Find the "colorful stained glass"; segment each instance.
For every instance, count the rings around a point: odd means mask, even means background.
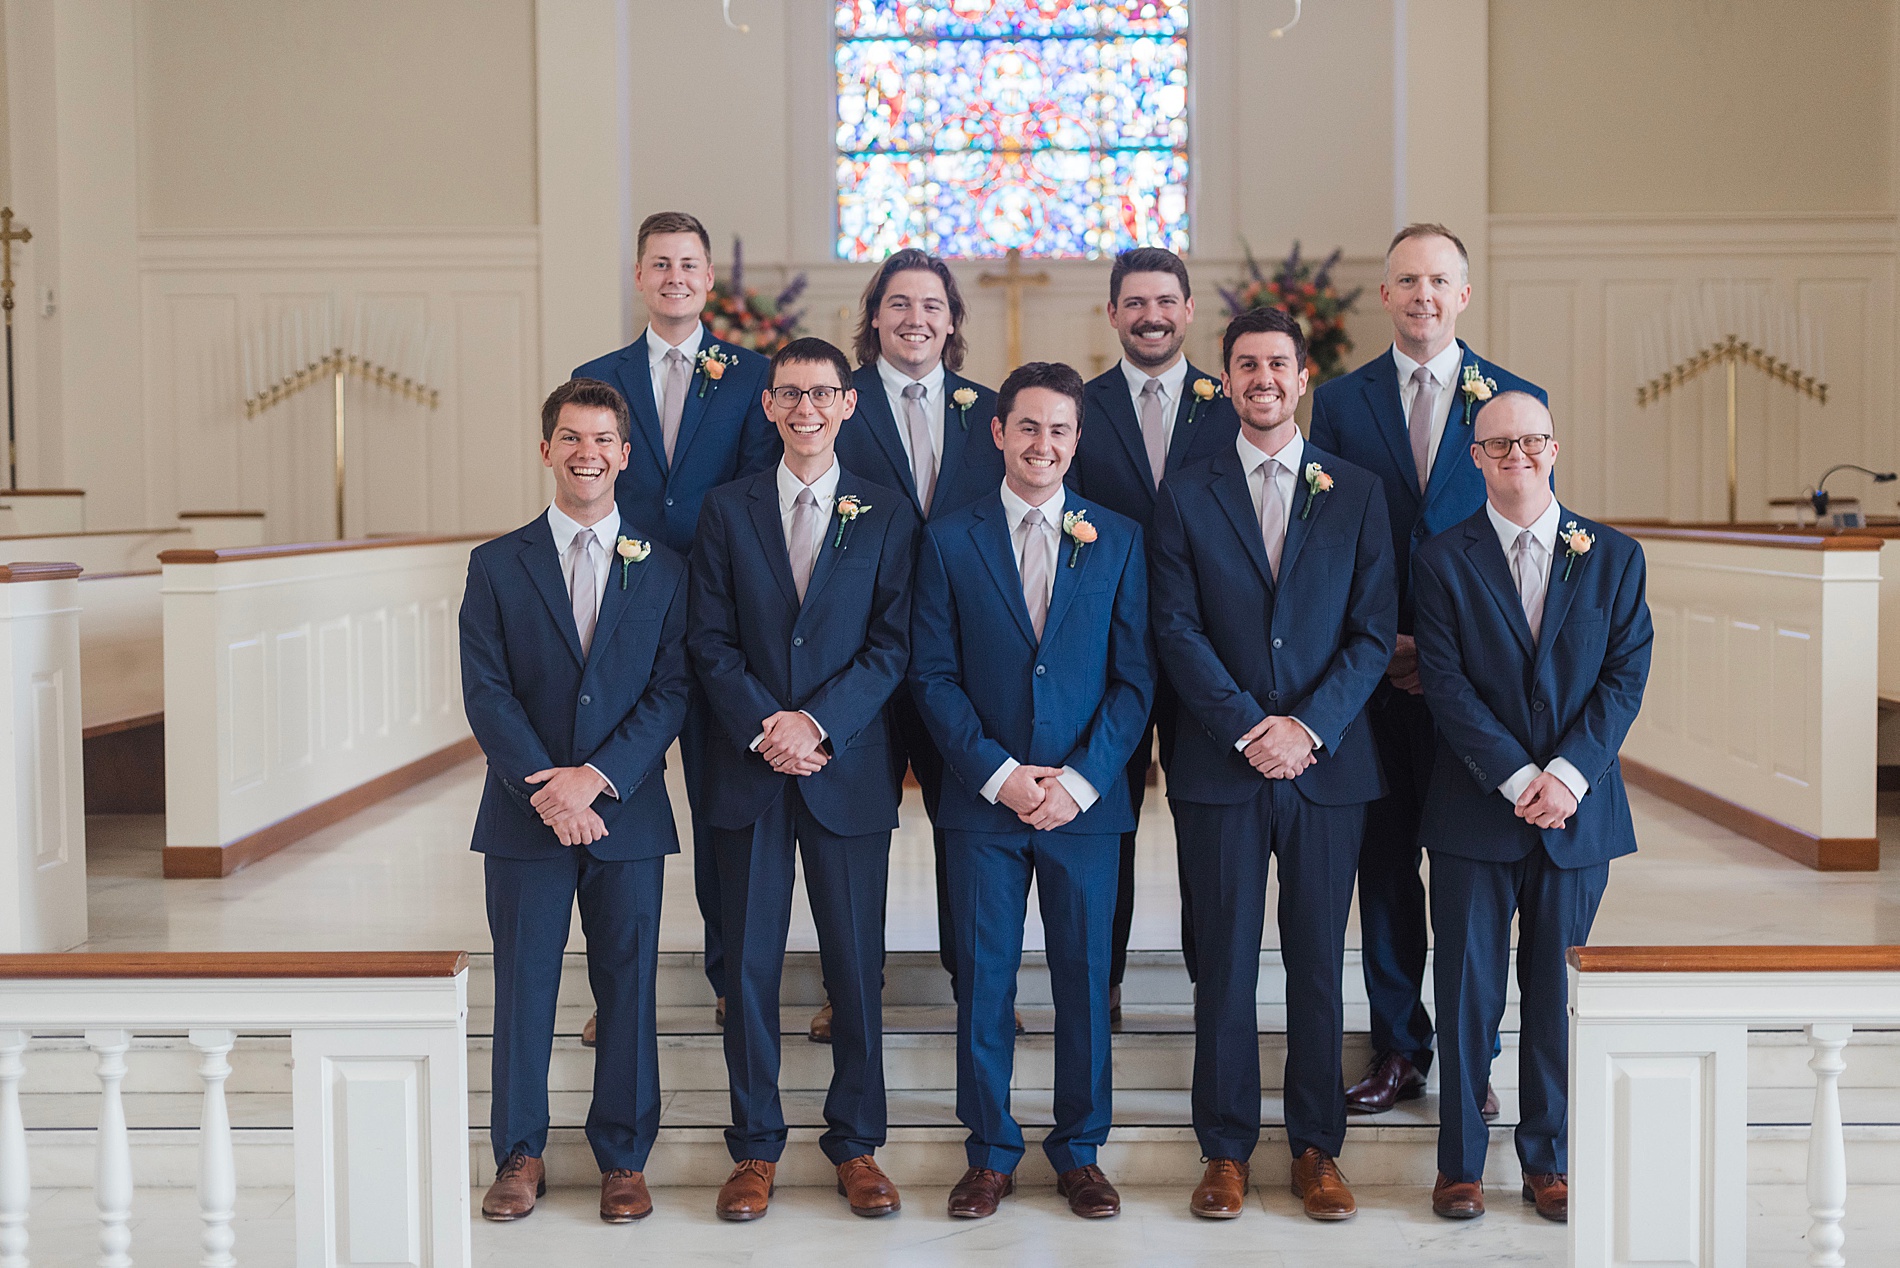
[[[994,257],[1018,246],[1026,257],[1099,257],[1141,244],[1187,249],[1187,5],[1146,0],[1097,3],[1075,0],[837,0],[837,255],[846,260],[877,260],[906,245],[953,257]]]

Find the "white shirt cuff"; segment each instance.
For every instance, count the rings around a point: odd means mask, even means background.
[[[980,790],[980,795],[992,805],[997,802],[1002,787],[1009,777],[1021,764],[1013,758],[1006,758]]]
[[[1535,764],[1527,763],[1510,776],[1498,790],[1514,807],[1531,783],[1543,772]]]
[[[1580,802],[1590,788],[1590,783],[1573,764],[1562,756],[1552,758],[1545,768],[1545,772],[1555,777],[1568,788],[1576,799]]]
[[[616,801],[621,800],[618,791],[612,780],[591,763],[586,763],[587,768],[595,771],[602,779],[606,786],[606,791],[609,796]]]
[[[821,744],[829,739],[827,729],[812,715],[808,711],[800,710],[799,713],[811,721],[814,727],[818,732]],[[754,738],[748,746],[749,751],[758,752],[765,738],[765,734],[762,729]]]
[[[1080,812],[1087,812],[1099,798],[1099,794],[1090,782],[1072,767],[1064,766],[1058,776],[1057,781],[1070,795],[1076,802]]]

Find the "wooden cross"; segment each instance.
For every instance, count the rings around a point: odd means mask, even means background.
[[[13,341],[14,280],[12,270],[12,247],[15,242],[26,243],[32,239],[31,231],[23,225],[17,230],[13,228],[14,214],[9,207],[0,208],[0,309],[4,310],[5,332],[5,353],[7,380],[7,452],[9,489],[18,487]]]
[[[1013,247],[1007,251],[1005,269],[1001,275],[985,273],[979,277],[979,284],[984,287],[1000,286],[1004,289],[1006,309],[1006,352],[1008,369],[1013,369],[1022,363],[1021,350],[1021,301],[1024,288],[1030,286],[1046,286],[1051,280],[1046,270],[1026,275],[1022,270],[1020,249]]]

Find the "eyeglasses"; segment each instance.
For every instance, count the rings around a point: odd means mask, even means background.
[[[1476,442],[1487,456],[1500,460],[1508,457],[1514,446],[1520,448],[1526,457],[1532,457],[1544,451],[1552,437],[1548,434],[1528,434],[1516,438],[1498,437]]]
[[[841,394],[843,389],[829,385],[821,385],[804,389],[788,386],[782,386],[771,389],[772,398],[779,408],[788,412],[798,408],[802,398],[808,394],[813,405],[821,410],[829,407]]]

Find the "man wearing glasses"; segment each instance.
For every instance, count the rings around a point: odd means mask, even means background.
[[[1586,943],[1613,859],[1638,848],[1616,754],[1640,706],[1653,644],[1642,550],[1632,539],[1559,505],[1550,486],[1559,448],[1548,409],[1530,394],[1506,391],[1478,412],[1469,452],[1484,481],[1487,502],[1475,515],[1423,545],[1414,557],[1415,623],[1420,679],[1438,731],[1438,757],[1421,824],[1431,852],[1430,887],[1441,1061],[1439,1164],[1432,1209],[1448,1219],[1481,1216],[1488,1133],[1481,1111],[1510,967],[1512,919],[1518,920],[1517,977],[1520,989],[1520,1114],[1515,1139],[1523,1174],[1522,1196],[1547,1220],[1567,1220],[1566,950]]]

